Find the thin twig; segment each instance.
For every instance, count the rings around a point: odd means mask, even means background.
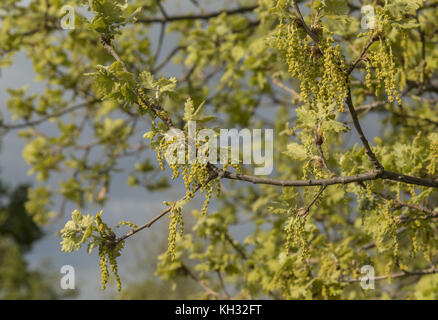
[[[225,239],[227,240],[240,256],[245,260],[247,259],[247,255],[245,251],[240,247],[241,246],[234,241],[227,232],[224,232]]]
[[[144,229],[149,228],[156,222],[166,215],[171,211],[172,207],[171,206],[163,210],[156,216],[152,219],[146,223],[138,227],[133,229],[129,232],[116,240],[117,243],[126,239]],[[202,184],[198,184],[196,188],[192,192],[195,193],[204,185],[206,185],[217,177],[213,174]],[[187,195],[183,196],[179,201],[183,201],[187,199]]]
[[[234,180],[238,180],[250,182],[254,184],[262,184],[278,186],[287,187],[297,187],[318,186],[340,184],[346,184],[363,181],[375,180],[379,178],[379,172],[374,170],[367,173],[364,173],[351,176],[338,176],[330,178],[324,179],[319,179],[311,180],[313,179],[303,180],[280,180],[271,178],[267,178],[242,174],[234,173],[227,171],[223,172],[223,178]]]
[[[277,78],[276,77],[272,77],[272,79],[273,83],[284,90],[288,92],[292,95],[293,99],[298,100],[302,99],[301,98],[301,96],[293,89],[289,87],[288,87],[282,82]]]
[[[292,1],[292,5],[294,9],[295,13],[297,17],[300,21],[307,34],[311,37],[314,42],[317,43],[319,42],[318,36],[311,30],[305,22],[298,5],[296,1]]]
[[[384,275],[372,277],[369,277],[366,279],[371,280],[375,280],[375,281],[388,279],[389,278],[393,279],[398,278],[414,276],[420,276],[438,273],[438,269],[434,267],[431,268],[414,271],[402,271],[388,275]],[[360,282],[363,280],[361,279],[344,279],[340,281],[342,282],[351,283]]]
[[[380,172],[384,170],[383,167],[378,160],[375,155],[370,146],[368,141],[363,132],[355,109],[353,105],[351,93],[351,89],[349,87],[348,90],[346,102],[353,121],[353,124],[365,149],[366,154],[367,154],[369,159],[372,163],[375,169]]]
[[[312,206],[320,197],[324,191],[326,189],[327,185],[322,185],[320,189],[309,204],[304,207],[300,209],[299,208],[298,214],[303,218],[305,218],[309,213]]]
[[[224,13],[227,15],[241,14],[242,13],[251,12],[259,6],[249,6],[247,7],[242,7],[234,9],[228,10],[222,10],[214,12],[204,14],[190,15],[177,15],[164,17],[160,17],[137,19],[136,23],[150,24],[153,23],[166,23],[178,21],[201,20],[208,20],[216,17]]]
[[[100,99],[94,99],[94,100],[86,102],[73,106],[66,108],[52,114],[47,115],[40,118],[36,120],[26,122],[18,124],[13,124],[1,123],[0,121],[0,127],[5,129],[7,130],[20,129],[25,128],[31,126],[35,126],[41,124],[50,119],[59,117],[63,115],[84,107],[88,105],[92,105],[100,101]]]
[[[128,72],[128,70],[124,62],[123,61],[111,45],[112,44],[101,35],[100,36],[100,41],[103,46],[113,57],[113,58],[121,64],[123,71]]]
[[[222,292],[223,291],[226,298],[226,299],[230,300],[231,298],[230,294],[228,293],[224,283],[223,278],[220,271],[218,269],[216,272],[218,276],[221,288],[222,288]]]
[[[174,48],[169,54],[159,65],[154,68],[152,68],[152,73],[155,73],[162,69],[167,63],[169,63],[172,58],[181,50],[185,48],[184,46],[178,46]]]
[[[359,253],[362,251],[371,249],[376,247],[376,242],[374,241],[367,243],[361,246],[357,249],[358,254]],[[397,236],[402,234],[403,233],[409,229],[406,227],[402,227],[398,229],[397,228],[396,234]]]
[[[352,72],[360,61],[363,60],[364,57],[366,53],[372,44],[377,41],[378,37],[377,37],[373,34],[372,34],[369,40],[362,50],[360,54],[358,56],[351,64],[348,70],[347,71],[346,76],[348,77]]]
[[[183,265],[182,263],[181,268],[190,278],[196,282],[208,293],[219,298],[219,299],[223,299],[224,297],[223,295],[207,286],[204,281],[200,279],[192,273],[188,267],[184,264]]]
[[[162,47],[164,40],[165,30],[166,26],[165,23],[162,23],[160,27],[160,31],[158,43],[156,51],[154,57],[154,61],[153,63],[155,64],[159,57],[161,52]],[[153,66],[152,67],[153,69]]]

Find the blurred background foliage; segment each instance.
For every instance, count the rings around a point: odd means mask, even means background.
[[[125,289],[119,294],[108,292],[106,298],[177,298],[368,299],[436,299],[437,293],[438,232],[436,223],[438,200],[436,185],[438,164],[438,80],[438,0],[344,1],[235,0],[231,1],[83,0],[5,0],[0,2],[0,69],[14,76],[22,61],[29,62],[18,83],[2,78],[0,128],[3,140],[13,136],[11,145],[19,146],[15,155],[4,149],[1,156],[10,160],[5,175],[23,158],[25,162],[18,171],[32,175],[32,182],[22,186],[14,173],[7,178],[14,186],[1,188],[0,235],[0,296],[6,298],[63,298],[66,293],[57,293],[59,275],[45,267],[29,268],[25,258],[45,235],[51,223],[61,230],[75,208],[95,216],[102,208],[109,231],[123,219],[141,225],[163,210],[163,201],[178,201],[186,192],[182,182],[172,181],[170,168],[161,171],[154,151],[162,151],[159,139],[151,141],[142,138],[146,131],[159,138],[172,120],[175,127],[184,127],[196,107],[206,101],[200,116],[203,121],[199,128],[274,128],[274,177],[280,180],[311,180],[371,173],[377,168],[356,133],[358,129],[344,103],[345,99],[355,109],[376,157],[386,169],[396,172],[391,179],[371,179],[327,186],[289,187],[221,180],[222,190],[211,203],[208,215],[201,214],[200,203],[183,208],[185,232],[177,235],[171,230],[173,260],[166,253],[169,219],[144,232],[146,239],[137,244],[127,239],[124,251],[137,245],[140,249],[119,257]],[[363,291],[357,282],[362,264],[372,264],[381,278],[377,290]],[[379,24],[376,30],[361,30],[362,6],[372,4]],[[74,5],[76,16],[75,30],[63,30],[60,25],[63,5]],[[138,84],[146,88],[146,101],[161,106],[158,118],[136,98]],[[80,268],[84,282],[92,283],[97,278],[97,255],[92,256],[94,273]],[[126,222],[113,236],[122,237],[134,226]],[[293,11],[293,4],[301,6],[304,21]],[[51,241],[59,251],[59,237],[49,234]],[[254,167],[247,166],[243,172],[252,174]],[[75,234],[77,246],[82,238]]]

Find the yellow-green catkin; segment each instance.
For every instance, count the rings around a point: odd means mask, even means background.
[[[112,251],[108,253],[108,261],[110,265],[111,271],[114,275],[116,279],[116,282],[118,291],[121,291],[122,285],[121,287],[121,282],[120,277],[118,272],[118,268],[115,255],[114,254]]]
[[[121,226],[126,226],[130,227],[134,229],[138,227],[137,225],[129,221],[120,221],[118,225],[115,227],[117,228]]]
[[[105,290],[109,277],[109,273],[107,265],[108,263],[108,259],[105,253],[105,250],[101,247],[99,247],[99,259],[100,257],[99,264],[101,276],[101,289],[104,290]]]
[[[184,228],[184,223],[182,215],[182,211],[181,207],[173,205],[171,209],[169,228],[168,247],[167,253],[170,257],[172,261],[175,259],[175,252],[177,235],[183,236]]]
[[[210,182],[204,189],[206,190],[205,199],[203,207],[201,212],[202,212],[203,215],[206,215],[208,211],[208,207],[210,200],[212,196],[212,191],[213,193],[214,186],[212,182]]]
[[[169,146],[173,144],[175,141],[176,137],[173,139],[169,139],[165,137],[163,137],[160,141],[159,148],[158,146],[157,153],[157,160],[159,164],[161,170],[164,171],[165,169],[164,163],[166,152]]]
[[[389,234],[393,242],[392,249],[392,254],[394,261],[395,259],[396,264],[398,263],[399,253],[399,246],[397,236],[397,230],[398,224],[393,213],[390,209],[394,207],[394,202],[395,201],[391,200],[390,201],[386,201],[386,202],[382,209],[383,209],[383,215],[386,221],[385,222],[384,229],[381,231]]]
[[[109,228],[107,224],[103,222],[101,216],[100,217],[101,211],[96,217],[96,221],[98,226],[98,230],[102,239],[99,245],[99,266],[101,274],[101,287],[103,291],[105,289],[108,282],[109,276],[108,263],[111,271],[115,276],[118,290],[121,291],[121,283],[118,271],[116,258],[120,255],[121,249],[122,251],[124,245],[124,241],[115,242],[116,237],[114,232]],[[134,227],[135,225],[128,222],[122,221],[119,225],[125,224]]]
[[[345,73],[346,69],[346,62],[344,56],[342,55],[340,45],[333,46],[334,38],[328,36],[322,50],[324,51],[323,64],[323,75],[319,85],[317,97],[318,101],[322,102],[326,105],[335,105],[342,113],[344,110],[344,101],[347,96],[348,92],[346,77]]]
[[[372,76],[371,73],[372,67],[375,71],[375,75],[377,82],[375,89],[376,96],[378,94],[380,89],[384,89],[387,95],[389,102],[397,101],[398,105],[402,103],[400,93],[396,81],[396,68],[391,46],[387,40],[380,39],[378,47],[376,51],[368,53],[367,66],[367,74],[365,80],[368,88],[373,89],[371,80]]]
[[[435,175],[436,171],[436,164],[438,161],[438,141],[435,141],[435,140],[430,143],[430,161],[426,169],[429,175]]]
[[[172,179],[182,176],[186,192],[183,202],[185,203],[189,201],[194,197],[197,190],[201,193],[205,193],[205,201],[202,210],[203,215],[207,214],[209,204],[211,200],[215,186],[218,193],[220,190],[220,186],[219,182],[215,180],[211,180],[211,173],[207,162],[195,157],[194,161],[189,161],[189,154],[185,152],[183,160],[177,157],[178,161],[168,164],[173,173]],[[175,257],[175,251],[178,231],[183,236],[183,220],[181,212],[181,206],[165,202],[166,205],[171,205],[170,214],[168,245],[168,254],[173,260]],[[156,145],[157,156],[157,160],[162,170],[166,169],[164,163],[168,149],[173,144],[178,142],[178,136],[170,140],[167,136],[163,136]],[[200,141],[196,141],[196,155],[202,147]],[[241,169],[239,164],[230,164],[237,170]],[[185,138],[183,143],[188,144]],[[178,147],[174,150],[178,153]],[[230,161],[225,164],[228,166]]]
[[[300,256],[303,262],[308,256],[309,252],[308,243],[305,234],[305,229],[306,219],[302,218],[295,212],[290,215],[288,221],[286,227],[285,225],[286,237],[285,250],[288,255],[292,247],[295,247],[301,249],[301,254]]]
[[[142,88],[138,88],[137,91],[137,101],[138,105],[139,105],[146,110],[150,109],[149,108],[149,107],[146,103],[147,100],[148,102],[148,99],[143,89]]]
[[[334,46],[334,40],[330,35],[324,38],[321,32],[321,41],[317,44],[309,41],[301,27],[291,24],[287,26],[279,26],[277,33],[277,37],[274,45],[284,54],[290,75],[300,80],[300,95],[303,102],[312,106],[319,102],[324,106],[333,108],[329,112],[340,111],[344,111],[344,101],[348,92],[346,76],[347,65],[339,45]]]
[[[386,264],[385,269],[385,273],[387,276],[387,280],[388,284],[391,284],[392,282],[391,272],[393,263],[394,262],[390,261]]]

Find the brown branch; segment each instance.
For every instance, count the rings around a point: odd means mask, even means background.
[[[357,252],[360,253],[362,251],[371,249],[375,247],[376,247],[376,242],[374,241],[368,243],[363,245],[357,249]],[[396,231],[396,235],[399,235],[403,233],[409,229],[406,227],[401,227]]]
[[[202,20],[208,20],[212,18],[216,17],[224,13],[228,15],[240,14],[242,13],[251,12],[259,6],[248,6],[246,7],[242,7],[234,9],[226,10],[222,10],[214,12],[204,14],[190,15],[177,15],[164,17],[160,17],[137,19],[136,23],[150,24],[153,23],[166,23],[178,21]]]
[[[263,184],[286,187],[295,187],[318,186],[325,186],[337,184],[346,184],[363,181],[367,181],[379,179],[381,173],[375,170],[365,173],[350,176],[338,176],[330,178],[325,179],[293,180],[279,180],[277,179],[260,177],[242,174],[233,173],[228,171],[222,171],[222,174],[218,175],[226,179],[246,181],[255,184]]]
[[[152,73],[158,72],[160,70],[168,63],[169,63],[172,58],[181,50],[185,48],[184,46],[178,46],[174,48],[169,54],[159,65],[152,69]]]
[[[403,203],[402,205],[400,202],[400,206],[401,205],[415,209],[421,211],[425,210],[428,214],[426,216],[414,217],[401,217],[401,219],[397,222],[400,224],[408,223],[412,221],[419,220],[426,220],[438,218],[438,212],[428,209],[424,208],[420,206]],[[376,243],[377,242],[373,241],[359,247],[357,251],[358,252],[360,252],[366,250],[372,249],[376,247]],[[399,228],[396,232],[396,235],[400,235],[408,230],[408,227],[403,227]]]
[[[370,280],[377,280],[375,281],[388,279],[388,277],[393,279],[398,278],[414,276],[420,276],[438,273],[438,269],[436,267],[432,267],[432,268],[414,271],[402,271],[388,275],[384,275],[372,277],[367,278]],[[362,279],[344,279],[340,281],[343,282],[350,283],[361,282]]]
[[[232,239],[230,235],[226,232],[224,232],[225,238],[231,245],[241,257],[243,260],[247,260],[249,258],[248,257],[244,249],[245,248],[240,247],[239,243]],[[269,291],[268,294],[270,296],[274,299],[276,300],[280,300],[281,298],[273,291]],[[254,267],[254,265],[253,265],[249,268],[253,269]]]
[[[326,189],[327,185],[322,185],[319,191],[314,197],[310,203],[304,207],[298,210],[298,215],[304,218],[308,215],[312,206],[320,197],[325,189]]]
[[[272,79],[273,83],[284,90],[288,92],[292,95],[293,99],[298,100],[302,99],[301,98],[300,94],[297,93],[294,89],[287,87],[284,83],[280,81],[281,80],[275,77],[272,77]]]
[[[240,256],[245,260],[248,258],[246,252],[241,248],[239,244],[234,241],[227,232],[224,232],[225,239],[226,239]]]
[[[223,279],[221,272],[218,269],[216,272],[218,276],[219,281],[221,288],[224,293],[225,296],[228,301],[229,299],[230,301],[231,297],[226,288]]]
[[[164,23],[162,23],[160,29],[160,31],[158,43],[155,55],[154,54],[154,59],[153,64],[155,64],[160,54],[162,47],[164,39],[165,34],[166,24]],[[168,19],[168,15],[165,10],[161,3],[161,0],[157,0],[156,2],[164,18]]]
[[[376,109],[381,107],[385,105],[388,102],[384,101],[376,101],[374,102],[369,104],[365,104],[357,107],[355,108],[356,112],[363,113],[361,112],[365,112],[366,113],[372,109]]]
[[[369,159],[372,163],[374,167],[377,171],[381,172],[384,170],[383,167],[378,160],[375,155],[370,146],[368,141],[363,132],[355,109],[353,105],[351,93],[351,89],[349,87],[348,90],[346,102],[353,121],[353,124],[365,149],[366,154],[367,154]]]
[[[438,217],[438,211],[437,213],[436,211],[431,214],[425,215],[426,216],[412,217],[401,217],[401,223],[406,223],[419,220],[424,220],[422,221],[433,219],[437,219]]]
[[[389,110],[385,108],[380,108],[385,106],[388,102],[386,101],[376,101],[369,104],[365,104],[354,108],[358,114],[366,113],[365,114],[371,110],[379,110],[385,111],[390,113],[394,116],[402,119],[405,121],[408,119],[414,120],[435,126],[438,126],[438,121],[427,118],[426,118],[406,113],[408,112],[401,113],[393,110]],[[438,102],[431,99],[431,103],[435,103]],[[417,100],[418,98],[423,99],[425,98],[418,97],[417,96]],[[404,124],[402,125],[406,126],[408,125]]]
[[[438,180],[435,180],[431,178],[419,178],[402,174],[397,173],[386,170],[383,170],[380,177],[383,179],[387,179],[389,180],[403,182],[403,183],[416,185],[428,187],[438,188]]]
[[[0,128],[3,128],[7,130],[20,129],[41,124],[48,120],[52,118],[56,118],[68,113],[72,112],[78,109],[85,107],[85,106],[94,104],[100,101],[100,99],[94,99],[94,100],[76,105],[59,111],[42,117],[36,120],[26,122],[18,124],[6,124],[1,122],[1,119],[0,122]]]
[[[111,45],[110,41],[106,39],[101,35],[100,36],[100,41],[102,45],[107,51],[107,52],[111,54],[115,60],[119,62],[122,66],[123,71],[128,73],[128,70],[124,62],[123,61]]]
[[[361,52],[355,60],[351,64],[348,70],[347,71],[346,76],[348,77],[352,72],[356,66],[364,57],[366,53],[372,44],[377,41],[378,37],[373,34],[370,38],[366,45],[364,47]]]
[[[207,293],[217,297],[220,299],[230,299],[226,297],[228,296],[224,296],[218,292],[217,292],[206,285],[204,281],[200,279],[192,273],[188,267],[184,264],[183,265],[182,263],[181,268],[189,277],[200,285]]]
[[[386,200],[393,200],[395,204],[396,208],[399,207],[407,207],[412,209],[417,210],[426,214],[425,216],[412,217],[402,216],[396,221],[400,224],[404,224],[417,220],[426,220],[438,218],[438,212],[424,207],[419,205],[406,203],[392,198],[391,197],[378,192],[372,192],[376,195]],[[358,252],[365,250],[373,249],[376,245],[375,241],[366,244],[359,247]],[[396,235],[400,235],[409,229],[405,226],[400,228],[396,231]]]
[[[296,1],[292,1],[292,3],[296,16],[300,21],[307,34],[309,35],[316,44],[319,42],[318,36],[311,30],[305,22],[300,10]]]
[[[160,11],[165,18],[168,18],[169,17],[167,13],[161,3],[161,0],[156,0],[156,2],[160,10]]]
[[[314,141],[317,148],[319,155],[319,159],[317,156],[317,160],[321,162],[325,169],[333,176],[337,175],[328,167],[327,160],[323,151],[322,146],[322,145],[324,141],[323,135],[316,131]]]
[[[163,22],[163,24],[161,24],[159,38],[157,48],[155,53],[154,58],[153,64],[155,64],[158,59],[160,55],[164,39],[166,26]],[[153,66],[152,67],[153,69]]]
[[[406,113],[399,113],[395,111],[390,111],[391,113],[397,117],[401,118],[405,120],[407,119],[411,119],[424,122],[431,125],[438,126],[438,121],[437,121],[427,118],[420,117],[415,115],[411,115]]]
[[[385,170],[372,170],[372,171],[351,176],[337,176],[330,178],[323,179],[293,180],[280,180],[278,179],[261,177],[235,173],[227,171],[223,171],[217,167],[213,167],[219,177],[234,180],[239,180],[253,183],[254,184],[261,184],[285,187],[298,187],[319,186],[339,184],[346,184],[364,181],[368,181],[382,179],[401,182],[427,187],[438,188],[438,181],[430,178],[419,178],[406,175],[400,174]]]
[[[372,193],[388,201],[393,201],[394,205],[394,209],[398,209],[403,208],[403,207],[412,209],[421,212],[425,214],[425,216],[416,217],[412,217],[402,216],[399,222],[399,223],[403,223],[408,222],[415,220],[425,220],[433,218],[438,218],[438,210],[430,209],[418,204],[413,204],[402,201],[401,201],[390,196],[379,192],[374,192]]]
[[[431,219],[435,219],[438,218],[438,212],[437,210],[433,210],[417,205],[407,203],[403,203],[399,202],[399,205],[405,207],[412,209],[417,210],[426,214],[426,215],[423,216],[411,217],[404,216],[400,217],[400,223],[406,223],[418,220],[423,220],[423,221]]]
[[[144,98],[133,91],[132,93],[139,98],[140,98],[143,103],[149,106],[154,115],[159,118],[167,125],[168,129],[176,128],[175,127],[170,117],[166,115],[160,111],[163,111],[162,107],[154,103],[150,103],[149,101],[145,101]],[[112,57],[122,65],[123,70],[128,73],[129,73],[125,63],[120,57],[112,46],[110,40],[106,39],[100,34],[100,41],[103,46]]]
[[[133,229],[129,232],[116,240],[117,243],[126,239],[144,229],[149,228],[156,222],[166,215],[171,211],[172,207],[171,206],[163,210],[156,216],[152,219],[146,223],[138,227]],[[196,188],[193,190],[193,194],[197,192],[203,185],[206,185],[217,177],[215,174],[210,174],[210,177],[202,184],[198,184]],[[183,201],[187,199],[187,195],[186,195],[178,201]]]

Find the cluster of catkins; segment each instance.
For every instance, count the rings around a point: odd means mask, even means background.
[[[368,53],[366,69],[367,73],[365,78],[367,87],[373,90],[372,71],[374,68],[377,83],[374,89],[377,96],[380,89],[384,89],[388,97],[388,101],[391,102],[397,101],[401,105],[401,99],[399,91],[396,85],[396,69],[391,47],[387,40],[381,39],[379,41],[379,45],[376,51]]]
[[[278,29],[274,46],[284,54],[290,75],[300,81],[300,95],[303,102],[311,106],[322,103],[326,106],[334,106],[333,111],[336,109],[343,112],[344,99],[346,98],[348,91],[346,80],[346,62],[339,45],[335,46],[332,45],[334,41],[331,35],[325,38],[321,37],[319,43],[315,43],[308,38],[303,28],[293,23],[286,25],[280,25]]]

